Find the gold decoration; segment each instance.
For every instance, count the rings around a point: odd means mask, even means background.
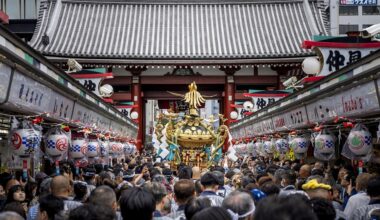
[[[168,123],[165,125],[166,133],[166,140],[169,146],[170,153],[168,157],[171,162],[174,169],[180,162],[190,166],[199,166],[200,168],[204,168],[214,163],[217,163],[221,157],[223,147],[229,133],[228,128],[224,123],[226,120],[223,115],[219,115],[219,119],[214,120],[214,116],[210,116],[210,120],[205,120],[198,115],[198,109],[205,101],[202,95],[197,91],[197,86],[195,82],[192,82],[188,87],[189,91],[184,95],[170,92],[171,94],[182,97],[189,107],[189,113],[185,115],[183,120],[178,120],[178,115],[169,110],[169,112],[163,116],[168,119]],[[219,120],[221,124],[216,133],[214,130],[213,124]],[[211,146],[214,145],[214,149],[211,153]]]

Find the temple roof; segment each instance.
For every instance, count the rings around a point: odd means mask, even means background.
[[[215,0],[211,1],[191,0],[186,2],[178,0],[146,0],[142,1],[122,0],[42,0],[36,29],[30,45],[45,55],[55,57],[65,57],[103,59],[174,59],[178,60],[201,59],[248,59],[265,58],[300,57],[310,55],[312,51],[300,48],[303,40],[311,39],[312,35],[327,34],[327,29],[324,20],[324,12],[319,6],[317,1],[299,0],[247,0],[235,1]]]

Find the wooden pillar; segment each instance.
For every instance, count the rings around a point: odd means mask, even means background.
[[[224,100],[224,115],[226,119],[228,119],[225,123],[225,125],[229,126],[231,122],[230,114],[233,110],[235,108],[231,107],[235,102],[235,86],[234,75],[236,71],[240,70],[240,67],[236,66],[224,66],[226,67],[221,67],[220,70],[225,72],[226,75],[225,80]]]
[[[138,113],[137,124],[138,122],[138,130],[136,142],[136,146],[139,151],[141,152],[144,141],[144,131],[145,129],[143,117],[144,117],[143,113],[144,103],[142,97],[140,78],[141,73],[147,69],[144,67],[128,67],[130,68],[126,68],[126,70],[132,73],[132,81],[131,88],[132,100],[137,107],[132,109],[131,108],[131,112],[135,112],[134,111]]]

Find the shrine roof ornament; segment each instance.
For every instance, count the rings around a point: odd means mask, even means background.
[[[179,60],[202,59],[242,59],[296,57],[309,56],[313,51],[299,47],[304,39],[308,39],[317,34],[327,35],[327,27],[324,19],[326,16],[318,1],[299,0],[241,1],[205,1],[195,0],[189,1],[161,0],[157,1],[147,0],[143,1],[117,0],[108,1],[92,0],[42,0],[35,32],[30,45],[45,55],[53,57],[67,57],[97,59],[175,59]]]

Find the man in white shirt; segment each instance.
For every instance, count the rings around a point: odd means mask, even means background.
[[[369,204],[370,198],[365,191],[367,187],[368,181],[370,179],[371,175],[367,173],[363,173],[359,174],[356,180],[356,186],[357,194],[354,195],[350,197],[344,210],[344,213],[349,219],[353,213],[354,210],[362,206],[367,205]]]

